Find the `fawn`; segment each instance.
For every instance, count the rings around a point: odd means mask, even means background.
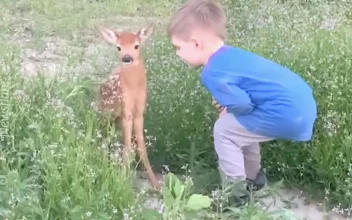
[[[105,28],[101,28],[100,32],[107,42],[116,46],[118,51],[118,57],[122,64],[113,71],[109,78],[100,86],[100,107],[105,111],[111,111],[116,122],[122,127],[123,141],[124,145],[123,152],[123,160],[125,164],[129,162],[129,158],[132,148],[132,132],[134,131],[138,148],[138,154],[147,172],[150,181],[153,187],[159,190],[161,186],[156,177],[151,167],[148,157],[146,146],[144,140],[144,112],[146,107],[147,97],[147,73],[144,61],[141,55],[141,46],[144,42],[153,32],[153,25],[140,29],[137,33],[127,32],[118,32]]]

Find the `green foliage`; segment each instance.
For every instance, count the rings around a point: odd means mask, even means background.
[[[205,195],[197,194],[191,194],[190,190],[191,184],[187,180],[184,185],[173,173],[168,173],[166,176],[166,180],[165,185],[162,192],[163,201],[165,205],[165,209],[162,215],[155,211],[148,211],[148,214],[144,217],[145,220],[162,219],[179,219],[177,218],[186,219],[192,219],[199,218],[202,213],[201,211],[210,207],[212,200],[211,198]]]

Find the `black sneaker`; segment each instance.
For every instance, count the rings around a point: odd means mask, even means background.
[[[248,181],[246,188],[248,193],[242,196],[231,196],[228,198],[228,202],[226,205],[229,207],[234,207],[238,208],[239,207],[244,206],[250,202],[250,198],[249,193],[252,191],[258,191],[262,189],[267,183],[268,181],[266,176],[263,170],[261,168],[254,180],[246,179],[247,183]],[[224,212],[228,211],[225,206]]]
[[[257,175],[255,179],[253,180],[247,179],[248,183],[247,186],[247,190],[250,191],[257,191],[261,189],[266,185],[268,181],[266,176],[263,170],[261,168]]]
[[[244,206],[249,203],[250,199],[251,198],[247,195],[244,195],[239,197],[237,196],[232,196],[228,198],[228,206],[230,207],[234,207],[238,208],[239,207]]]
[[[249,203],[250,199],[249,193],[247,189],[246,188],[246,182],[240,184],[243,184],[243,189],[241,190],[237,187],[242,185],[240,185],[234,186],[226,189],[227,192],[222,192],[226,195],[223,195],[226,197],[226,201],[222,201],[222,212],[226,212],[231,211],[227,208],[238,208],[244,206]]]
[[[234,207],[238,208],[239,207],[244,206],[250,202],[250,194],[248,194],[252,191],[257,191],[261,189],[266,185],[268,181],[266,176],[263,170],[261,169],[260,169],[255,179],[254,180],[246,179],[247,183],[246,188],[246,192],[240,196],[236,195],[239,192],[235,193],[237,192],[230,193],[234,195],[229,196],[227,200],[229,200],[224,204],[223,205],[223,210],[221,211],[226,212],[230,210],[226,208],[229,207]]]

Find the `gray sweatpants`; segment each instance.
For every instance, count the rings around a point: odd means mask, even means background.
[[[260,142],[272,140],[272,138],[266,137],[249,132],[240,124],[232,114],[228,113],[220,117],[215,123],[213,132],[214,134],[214,140],[215,150],[218,156],[218,160],[220,172],[228,179],[244,180],[247,178],[251,180],[255,179],[261,167]]]

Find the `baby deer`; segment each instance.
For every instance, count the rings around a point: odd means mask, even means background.
[[[122,64],[113,71],[110,77],[100,86],[100,106],[102,110],[112,112],[115,120],[122,127],[123,141],[124,145],[123,154],[123,160],[125,164],[129,162],[129,158],[132,148],[132,130],[136,136],[137,148],[142,162],[147,171],[147,173],[153,187],[159,190],[161,186],[156,177],[152,169],[148,158],[146,146],[144,140],[144,115],[147,99],[147,74],[144,61],[141,55],[141,45],[153,33],[153,26],[149,26],[141,29],[136,33],[128,32],[118,32],[101,27],[100,31],[105,40],[111,44],[115,45],[118,51],[118,57]]]

